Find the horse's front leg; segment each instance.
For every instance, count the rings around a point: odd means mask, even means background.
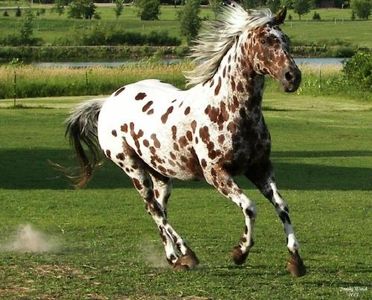
[[[256,216],[256,211],[255,204],[246,196],[235,182],[230,174],[229,174],[223,169],[217,166],[212,166],[204,170],[204,176],[208,183],[212,185],[223,195],[231,200],[240,207],[245,218],[245,229],[238,245],[233,248],[232,257],[235,264],[240,265],[244,263],[248,255],[250,250],[254,244],[253,237],[253,229]]]
[[[278,191],[271,162],[267,160],[267,162],[252,166],[247,170],[245,174],[258,188],[261,192],[274,206],[279,217],[283,224],[285,233],[287,238],[287,247],[291,255],[291,256],[287,264],[287,269],[293,276],[303,276],[307,272],[299,253],[299,244],[295,236],[294,230],[291,223],[288,206]]]

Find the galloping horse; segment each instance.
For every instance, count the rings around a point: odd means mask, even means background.
[[[145,202],[146,208],[159,229],[168,262],[176,268],[187,269],[195,267],[199,262],[195,254],[167,220],[167,203],[171,193],[172,177],[182,180],[203,179],[241,208],[245,221],[244,233],[238,245],[233,248],[232,257],[234,262],[239,265],[244,263],[254,242],[252,236],[256,213],[255,205],[243,192],[233,179],[235,175],[244,174],[273,205],[284,227],[290,257],[286,268],[295,276],[305,275],[305,267],[299,254],[299,246],[290,220],[288,206],[278,191],[270,158],[271,144],[270,135],[265,123],[261,107],[265,76],[266,74],[280,82],[286,92],[296,92],[301,80],[301,73],[288,51],[288,39],[278,26],[284,22],[286,11],[285,7],[275,16],[267,9],[246,11],[235,3],[230,6],[224,7],[220,18],[210,23],[206,30],[200,34],[192,51],[197,67],[186,75],[191,88],[187,90],[181,90],[157,80],[145,80],[121,87],[106,99],[92,100],[77,107],[68,119],[66,131],[81,163],[81,175],[77,183],[80,188],[92,177],[93,168],[99,164],[102,152],[126,173]],[[92,155],[87,155],[84,144]]]

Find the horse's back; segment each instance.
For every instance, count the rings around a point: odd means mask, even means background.
[[[194,159],[196,155],[188,149],[190,141],[185,141],[184,147],[174,148],[174,135],[186,137],[187,123],[186,115],[191,108],[186,105],[189,101],[186,93],[169,84],[163,83],[157,80],[145,80],[124,87],[115,92],[104,102],[99,116],[98,127],[98,136],[101,147],[105,153],[109,150],[114,157],[109,157],[118,164],[121,162],[115,160],[115,156],[119,154],[123,152],[123,142],[128,146],[148,165],[164,175],[179,175],[177,177],[183,179],[196,177],[191,171],[185,168],[180,169],[175,163],[169,161],[169,154],[174,150],[173,158],[188,160]],[[164,172],[165,168],[169,172]]]
[[[159,96],[163,94],[167,94],[170,92],[179,92],[180,90],[174,86],[168,83],[163,82],[157,79],[148,79],[139,81],[122,87],[111,95],[111,97],[117,97],[122,100],[131,98],[129,96],[136,96],[136,92],[148,92],[148,96],[154,97]]]

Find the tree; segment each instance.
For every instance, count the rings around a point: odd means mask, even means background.
[[[298,14],[299,15],[299,19],[301,20],[301,16],[309,12],[311,7],[311,0],[294,0],[293,5],[294,12]]]
[[[257,5],[255,0],[242,0],[242,6],[246,9],[251,9],[256,7],[256,5]]]
[[[214,12],[215,18],[217,18],[217,16],[219,13],[223,4],[223,1],[221,0],[209,0],[209,4],[213,12]]]
[[[54,5],[53,10],[57,13],[59,14],[57,15],[62,15],[64,12],[65,1],[63,0],[56,0]]]
[[[138,8],[139,9],[138,14],[140,16],[141,20],[158,20],[158,18],[160,14],[160,0],[135,0],[135,4]]]
[[[200,1],[198,0],[188,0],[181,12],[180,10],[179,15],[181,30],[181,34],[186,37],[188,43],[189,43],[196,37],[201,26],[201,18],[199,17],[200,7]]]
[[[286,6],[288,10],[289,9],[293,9],[293,5],[295,0],[281,0],[281,4],[282,6]]]
[[[15,16],[17,17],[21,17],[22,13],[22,12],[19,6],[16,8],[16,11]]]
[[[32,44],[33,26],[33,24],[34,16],[33,16],[31,8],[30,8],[26,10],[25,14],[25,18],[21,27],[20,32],[20,40],[22,44],[26,44],[27,45]]]
[[[117,18],[119,18],[123,11],[124,5],[123,6],[124,2],[123,0],[115,0],[115,5],[114,9],[116,17]]]
[[[371,14],[372,4],[372,0],[352,0],[351,4],[352,10],[360,19],[368,20],[368,19]]]
[[[267,0],[266,4],[270,9],[273,13],[276,13],[279,9],[281,6],[281,0]]]
[[[90,0],[74,0],[69,4],[69,8],[68,15],[71,18],[82,19],[80,18],[91,19],[94,17],[97,18],[99,17],[97,13],[96,12],[96,7],[94,3]]]
[[[354,20],[356,19],[354,10],[352,10],[351,19],[352,21],[356,21]]]

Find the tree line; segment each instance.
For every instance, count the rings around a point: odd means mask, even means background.
[[[216,17],[225,1],[221,0],[210,0],[206,1],[196,0],[172,0],[165,3],[176,5],[183,5],[178,11],[178,18],[180,22],[180,29],[181,33],[186,39],[188,43],[196,37],[201,26],[202,20],[199,14],[202,3],[208,3],[215,14]],[[92,0],[54,0],[54,5],[53,10],[60,15],[64,14],[66,9],[69,18],[85,19],[100,18],[97,8]],[[246,9],[267,6],[275,13],[283,4],[292,9],[298,14],[300,20],[302,15],[308,13],[313,6],[315,2],[321,0],[242,0],[241,3]],[[34,17],[30,8],[26,14],[19,36],[11,36],[0,39],[0,44],[13,45],[35,45],[41,42],[32,37]],[[133,3],[137,9],[139,17],[143,20],[157,20],[161,12],[160,5],[166,1],[154,0],[135,0]],[[372,0],[351,0],[352,14],[351,19],[355,19],[355,14],[361,19],[368,19],[370,15],[372,7]],[[125,8],[125,4],[128,0],[113,0],[115,4],[113,9],[117,18],[121,16]],[[133,40],[133,36],[122,35],[123,42],[128,43]],[[142,37],[142,40],[154,40],[154,34],[149,37]],[[320,14],[314,13],[313,20],[320,20]],[[162,46],[165,40],[170,40],[166,35],[167,39],[160,39],[156,38]],[[19,7],[16,11],[16,16],[21,16],[21,11]],[[171,40],[173,44],[178,44],[181,42]],[[7,16],[7,10],[3,15]],[[290,20],[293,17],[289,16]]]
[[[190,5],[194,6],[209,5],[217,15],[220,8],[226,1],[224,0],[113,0],[107,1],[103,0],[102,2],[115,2],[114,10],[117,17],[122,14],[125,4],[134,4],[138,9],[138,15],[143,20],[155,20],[159,18],[160,12],[160,5],[165,4],[171,4],[175,6],[185,6]],[[241,0],[240,3],[244,8],[249,9],[260,7],[268,7],[275,13],[280,7],[285,6],[290,9],[293,9],[300,19],[302,15],[306,14],[313,8],[320,7],[323,0]],[[96,6],[92,0],[47,0],[55,4],[55,10],[62,15],[65,7],[68,7],[68,13],[71,18],[84,18],[88,19],[95,18],[101,18],[96,11]],[[343,8],[351,6],[352,10],[352,16],[355,20],[355,15],[361,19],[368,19],[371,14],[372,6],[372,0],[334,0],[333,2],[335,7]]]

